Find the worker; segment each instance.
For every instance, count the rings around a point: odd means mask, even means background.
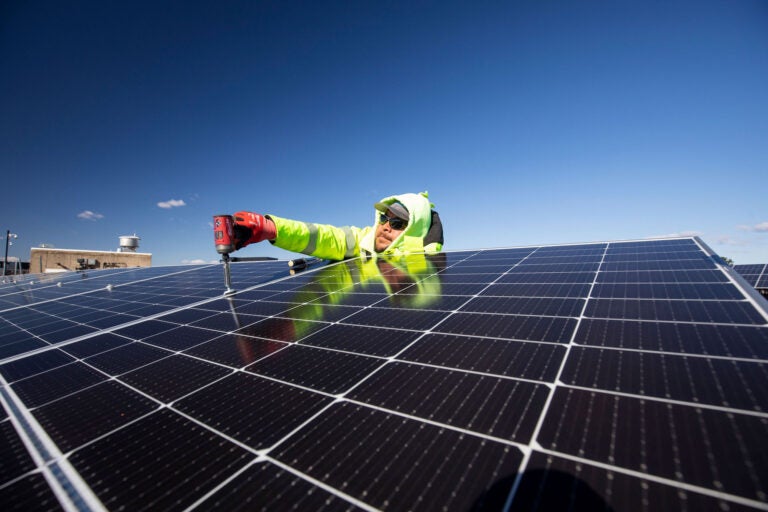
[[[434,205],[429,201],[427,191],[416,194],[409,193],[386,197],[374,205],[376,212],[375,224],[366,228],[350,227],[337,227],[325,224],[316,224],[286,219],[275,216],[243,211],[234,214],[236,248],[240,249],[250,244],[266,240],[280,248],[328,260],[341,260],[362,255],[375,255],[396,256],[418,252],[433,253],[442,251],[443,239],[442,226],[437,212],[433,210]]]

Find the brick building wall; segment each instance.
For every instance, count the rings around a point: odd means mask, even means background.
[[[30,253],[29,272],[34,273],[56,272],[69,270],[73,271],[85,268],[101,269],[106,268],[151,267],[151,253],[81,250],[45,248],[32,248]]]

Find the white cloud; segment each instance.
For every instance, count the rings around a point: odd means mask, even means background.
[[[84,220],[90,220],[95,221],[103,218],[104,216],[102,214],[98,213],[88,210],[84,210],[84,211],[78,214],[77,217]]]
[[[734,246],[747,246],[750,244],[743,240],[726,235],[715,238],[714,243],[719,245]]]
[[[703,232],[697,231],[682,231],[680,232],[667,234],[663,235],[646,237],[647,239],[666,238],[675,238],[688,237],[701,236]]]
[[[194,259],[188,260],[189,259],[185,259],[181,261],[181,264],[186,265],[193,265],[214,264],[219,263],[215,260]]]
[[[169,209],[171,208],[184,206],[187,204],[183,200],[171,199],[171,200],[159,202],[157,204],[158,207],[165,209]]]
[[[736,228],[741,231],[760,232],[768,232],[768,221],[760,223],[751,226],[749,225],[740,225]]]

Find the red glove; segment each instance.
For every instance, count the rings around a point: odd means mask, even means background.
[[[234,213],[234,225],[235,245],[238,250],[248,245],[266,240],[272,240],[276,238],[276,227],[273,221],[259,214],[243,211]]]

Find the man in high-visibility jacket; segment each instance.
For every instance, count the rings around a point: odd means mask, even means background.
[[[426,192],[416,194],[408,193],[387,197],[375,204],[376,218],[374,226],[362,228],[352,226],[340,227],[324,224],[316,224],[286,219],[275,216],[243,211],[234,214],[236,249],[265,240],[283,249],[329,260],[342,260],[364,254],[394,256],[419,252],[434,253],[442,250],[443,240],[442,226],[438,215]]]

